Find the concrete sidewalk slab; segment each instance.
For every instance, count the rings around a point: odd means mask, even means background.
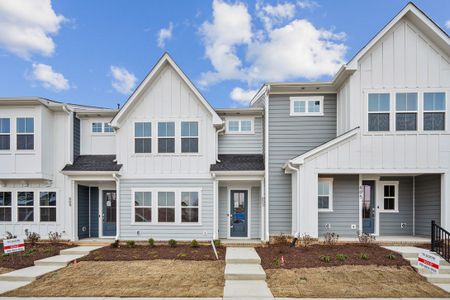
[[[259,256],[254,248],[245,248],[229,247],[226,251],[226,255],[225,260],[227,264],[260,264],[261,260]]]
[[[228,280],[266,280],[266,274],[261,266],[256,264],[226,264],[225,269],[225,279]]]
[[[73,261],[80,258],[84,256],[83,254],[81,254],[76,255],[60,255],[49,257],[44,259],[38,260],[34,262],[35,266],[63,266],[63,267],[67,265]]]
[[[14,282],[8,281],[0,281],[0,294],[5,293],[12,290],[19,288],[26,285],[30,283],[30,281],[12,281]]]
[[[62,250],[60,252],[61,255],[87,255],[92,251],[96,250],[103,247],[104,246],[77,246],[79,247],[70,248]]]
[[[248,298],[273,298],[273,296],[265,281],[261,280],[227,280],[225,283],[224,294],[224,298],[239,298],[243,297]]]
[[[26,268],[25,268],[6,273],[0,275],[0,281],[32,281],[46,274],[57,270],[63,268],[63,266],[34,266]]]

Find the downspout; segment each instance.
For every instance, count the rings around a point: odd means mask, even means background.
[[[116,183],[116,235],[115,239],[118,240],[120,239],[120,179],[116,172],[112,174],[112,175]]]
[[[297,176],[297,185],[295,190],[296,194],[295,200],[297,201],[296,211],[293,212],[296,214],[295,222],[296,221],[295,227],[296,231],[292,233],[294,233],[294,238],[296,238],[300,237],[300,218],[299,214],[300,210],[300,201],[299,197],[300,191],[300,164],[296,167],[293,165],[291,161],[289,161],[286,166],[286,169],[296,172]],[[292,187],[291,190],[292,192]]]
[[[72,131],[73,111],[69,109],[67,105],[63,105],[62,107],[64,111],[65,112],[67,113],[69,117],[68,128],[68,133],[67,135],[69,140],[68,155],[68,164],[72,164],[72,154],[73,146],[72,144],[73,140]]]
[[[216,131],[216,155],[215,160],[218,162],[220,162],[219,158],[218,160],[219,150],[219,133],[220,133],[224,132],[226,127],[225,127],[224,123],[223,123],[221,128],[217,130]]]
[[[269,162],[269,100],[270,86],[268,83],[266,90],[264,97],[265,97],[264,102],[264,156],[265,174],[264,178],[265,182],[264,186],[265,190],[264,192],[265,214],[265,240],[270,242],[269,219],[269,167],[270,169]]]

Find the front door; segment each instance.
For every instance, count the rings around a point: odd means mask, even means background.
[[[230,193],[230,237],[248,237],[248,191],[244,190],[232,190]]]
[[[375,227],[375,181],[362,181],[363,188],[362,211],[362,215],[363,231],[364,233],[373,234]]]
[[[116,236],[116,191],[112,190],[108,191],[103,191],[102,204],[102,236]]]

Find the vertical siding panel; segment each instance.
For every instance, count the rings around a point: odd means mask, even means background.
[[[393,69],[394,75],[394,86],[401,87],[405,85],[405,54],[404,56],[405,50],[405,23],[402,22],[401,26],[398,27],[394,32],[394,71]]]
[[[417,86],[417,76],[416,78],[417,70],[417,37],[414,31],[407,24],[406,29],[406,46],[404,54],[406,59],[406,64],[405,62],[406,70],[406,87],[412,88]]]

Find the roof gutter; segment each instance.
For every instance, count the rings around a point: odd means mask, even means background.
[[[63,105],[62,107],[63,111],[67,113],[69,117],[68,124],[68,130],[67,135],[69,139],[68,156],[68,161],[67,159],[68,164],[72,164],[73,163],[72,158],[73,144],[72,146],[73,140],[73,131],[71,130],[73,126],[73,117],[72,119],[73,110],[68,107],[68,105]]]

